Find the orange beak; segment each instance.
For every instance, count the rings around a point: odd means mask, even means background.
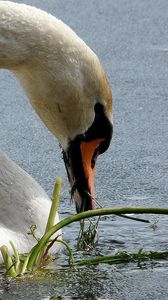
[[[91,200],[91,209],[94,209],[95,207],[95,197],[94,184],[95,166],[96,160],[99,154],[99,147],[100,143],[104,140],[99,138],[92,141],[82,141],[80,145],[80,146],[82,161],[84,172],[85,177],[87,181],[88,189],[88,193],[90,194]]]

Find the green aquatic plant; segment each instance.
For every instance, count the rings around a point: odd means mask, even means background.
[[[2,246],[0,247],[2,248],[0,248],[4,263],[6,270],[6,275],[8,275],[12,277],[16,277],[17,275],[16,269],[15,267],[15,263],[14,263],[12,258],[10,254],[9,253],[8,247],[4,245]]]
[[[148,261],[159,260],[163,260],[168,259],[168,251],[160,252],[156,252],[152,251],[148,252],[143,250],[143,248],[141,248],[137,251],[139,252],[129,253],[125,251],[123,252],[119,252],[113,255],[103,256],[99,256],[93,257],[89,259],[82,260],[76,261],[75,266],[85,266],[103,264],[101,263],[111,264],[130,263],[130,262],[137,263],[138,267],[140,267],[142,262]]]
[[[46,234],[54,224],[54,222],[58,208],[59,204],[60,197],[61,191],[61,189],[63,185],[63,179],[62,181],[61,177],[57,177],[56,182],[54,187],[52,203],[48,219],[45,231]]]
[[[45,232],[42,238],[37,237],[35,231],[37,226],[33,225],[28,233],[33,235],[37,242],[37,243],[25,257],[23,258],[19,255],[16,246],[10,241],[13,251],[13,255],[10,255],[8,248],[4,245],[0,247],[0,250],[2,254],[7,275],[14,277],[39,268],[50,261],[49,251],[53,244],[57,242],[64,244],[69,254],[69,262],[71,266],[76,266],[101,263],[107,262],[112,263],[117,263],[127,261],[131,261],[136,258],[139,262],[143,259],[154,259],[160,257],[168,257],[168,252],[160,253],[155,252],[153,253],[144,253],[141,249],[137,253],[129,254],[125,252],[116,255],[100,257],[95,257],[89,260],[84,260],[77,262],[74,261],[73,253],[70,246],[66,241],[62,240],[60,236],[53,238],[53,235],[57,233],[62,228],[74,222],[80,221],[81,226],[81,230],[78,241],[78,246],[83,249],[94,246],[96,240],[98,221],[95,225],[92,221],[89,221],[89,226],[86,231],[84,224],[84,220],[98,216],[98,217],[102,216],[115,214],[116,215],[130,218],[125,214],[168,214],[168,208],[125,207],[113,208],[101,208],[94,210],[87,211],[72,215],[62,220],[55,225],[54,222],[55,217],[58,207],[61,189],[63,183],[61,178],[57,178],[54,190],[51,208]],[[135,220],[145,222],[149,222],[148,220],[133,218]]]
[[[29,261],[32,251],[32,250],[25,256],[23,260],[20,260],[20,256],[18,252],[15,244],[11,241],[9,241],[13,251],[13,255],[10,255],[8,247],[4,245],[0,247],[0,251],[1,251],[4,263],[6,270],[6,275],[8,275],[12,277],[15,277],[19,275],[24,274],[27,269],[27,265]],[[55,184],[53,194],[52,203],[47,223],[45,231],[45,233],[53,226],[59,203],[61,189],[63,184],[62,178],[58,177]],[[36,266],[40,266],[45,264],[47,260],[48,258],[49,260],[48,252],[52,245],[57,239],[57,238],[54,240],[48,240],[44,248],[39,252],[38,259],[36,263]],[[34,223],[30,228],[27,234],[32,235],[37,242],[41,239],[36,235],[36,226]],[[66,242],[64,242],[64,244],[67,248],[67,249],[70,254],[70,247],[67,246]],[[63,241],[59,240],[56,242],[62,242],[63,244]],[[74,260],[71,258],[72,262]],[[72,253],[71,256],[72,257]]]
[[[27,233],[28,235],[32,235],[34,239],[38,242],[39,241],[39,237],[37,237],[36,232],[37,226],[34,224],[33,223],[30,227],[29,231]]]
[[[29,271],[33,270],[33,268],[36,264],[36,261],[39,254],[45,246],[47,242],[52,236],[54,234],[60,229],[74,222],[84,219],[97,216],[107,215],[116,214],[114,215],[127,214],[133,214],[131,213],[140,214],[168,214],[168,208],[158,208],[128,207],[121,207],[119,208],[106,208],[87,211],[81,213],[75,214],[66,218],[55,225],[43,236],[36,246],[33,247],[29,260],[27,267]]]
[[[89,225],[84,222],[85,220],[82,219],[80,222],[80,229],[77,241],[77,249],[80,250],[88,250],[94,248],[98,241],[98,226],[100,218],[100,216],[96,222],[95,221],[94,219],[93,222],[90,218],[89,221],[88,219]]]

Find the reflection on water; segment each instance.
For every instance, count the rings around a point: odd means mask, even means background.
[[[77,269],[73,270],[60,270],[47,272],[40,276],[35,276],[32,278],[13,280],[7,282],[1,280],[1,286],[0,291],[1,299],[59,299],[82,299],[86,300],[99,299],[128,299],[155,299],[156,291],[158,288],[162,293],[162,299],[166,299],[167,291],[167,273],[166,269],[159,267],[150,267],[142,269],[137,269],[130,265],[112,266],[101,265],[101,267],[97,266]],[[142,291],[140,283],[147,288]],[[137,297],[141,294],[141,298]]]

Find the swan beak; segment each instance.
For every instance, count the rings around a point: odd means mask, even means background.
[[[99,154],[99,146],[103,139],[98,138],[91,141],[81,141],[78,143],[73,143],[69,149],[67,153],[63,152],[63,156],[69,179],[71,187],[71,194],[75,202],[77,212],[80,212],[93,209],[95,208],[94,191],[94,183],[95,167],[97,158]]]
[[[80,148],[81,150],[82,163],[83,165],[84,175],[87,181],[88,187],[88,194],[90,198],[90,209],[94,209],[95,207],[95,200],[94,181],[95,171],[96,161],[99,154],[99,146],[103,139],[95,139],[95,140],[88,142],[81,142]]]

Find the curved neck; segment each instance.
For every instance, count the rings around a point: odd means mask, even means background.
[[[48,128],[58,139],[64,150],[67,146],[68,140],[86,131],[92,123],[94,119],[94,112],[93,107],[96,101],[107,97],[102,94],[102,91],[110,90],[106,81],[103,70],[97,57],[91,49],[67,26],[59,20],[43,11],[27,5],[4,1],[0,1],[0,68],[5,68],[11,70],[18,78],[25,90],[32,105],[37,113]],[[101,88],[103,84],[106,88]]]

